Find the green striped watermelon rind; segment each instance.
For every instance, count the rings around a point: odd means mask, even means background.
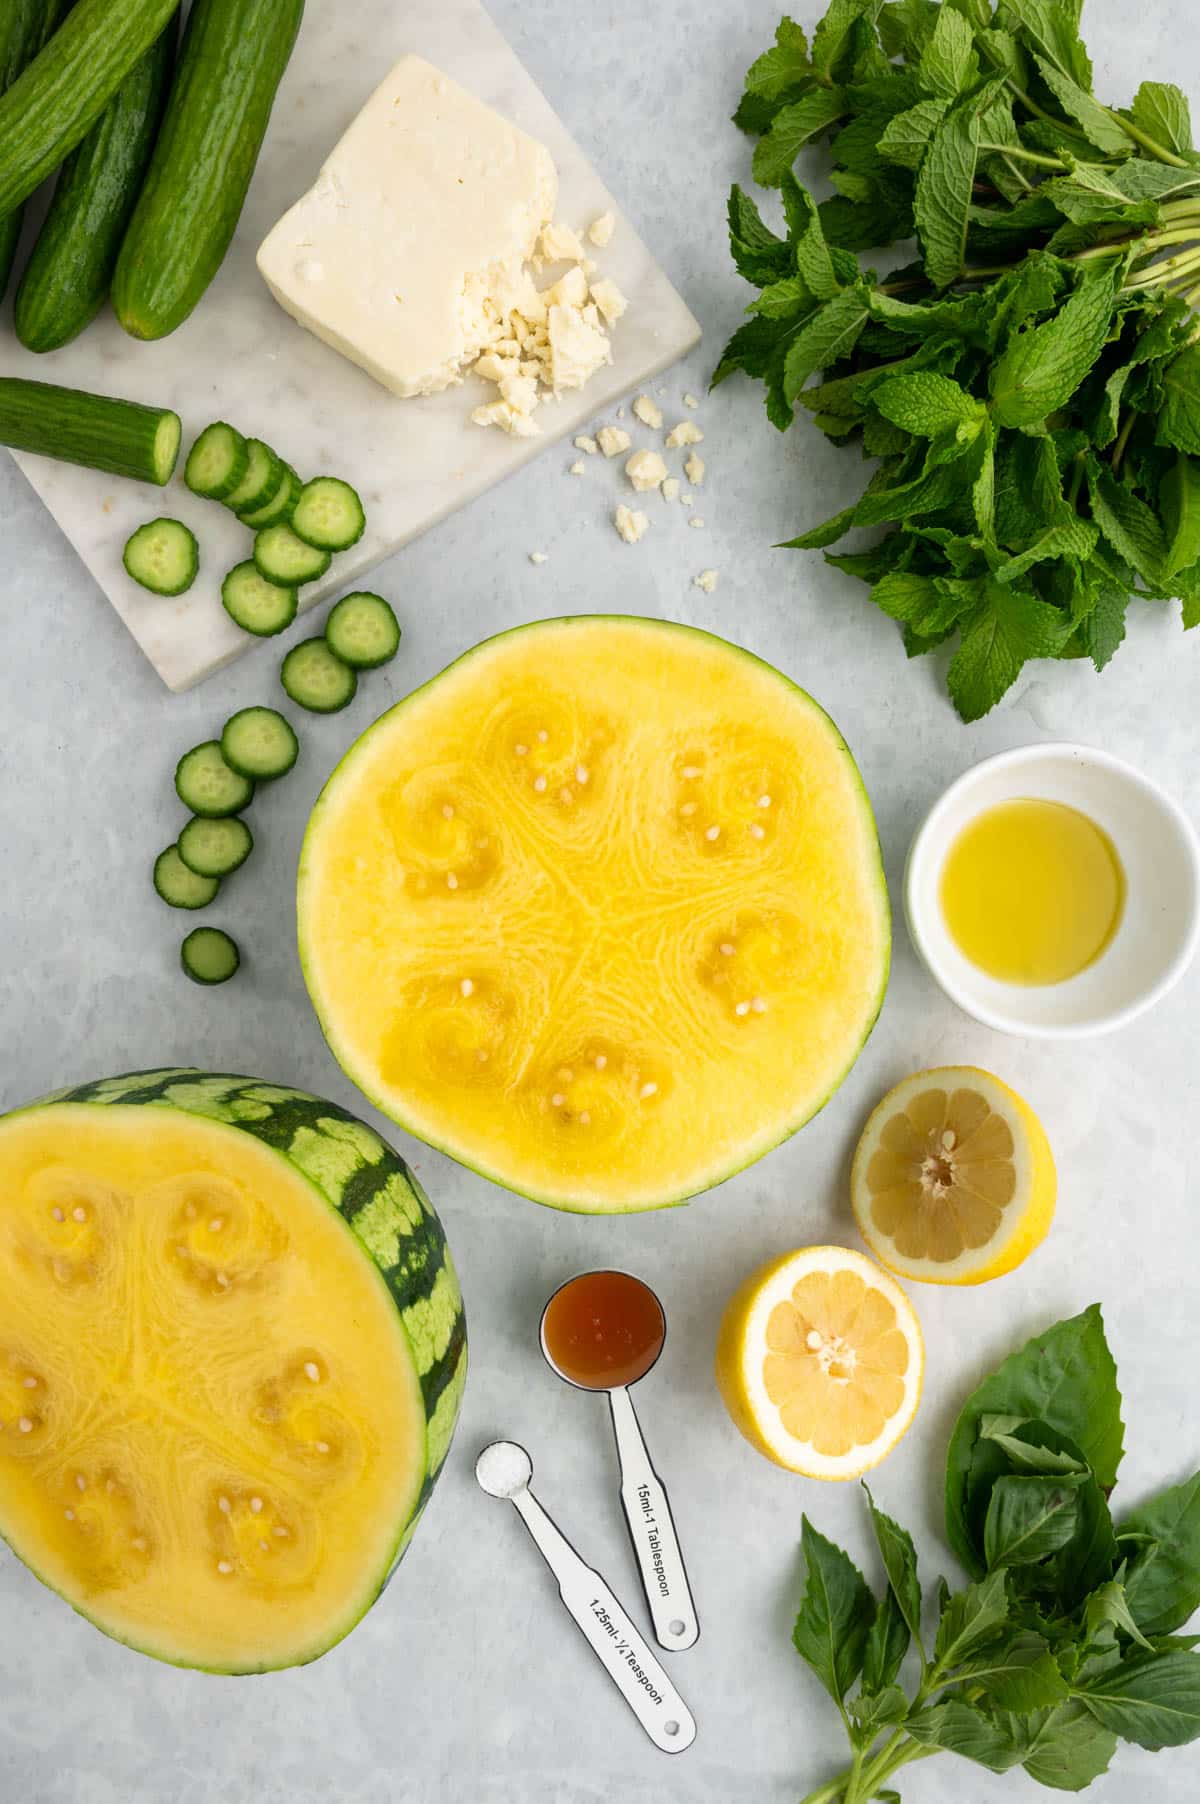
[[[412,1355],[421,1390],[426,1424],[426,1461],[422,1485],[376,1588],[364,1598],[361,1610],[329,1640],[295,1665],[321,1657],[360,1621],[390,1581],[410,1543],[449,1452],[467,1375],[466,1321],[460,1284],[440,1220],[418,1180],[401,1157],[371,1128],[342,1107],[304,1091],[243,1076],[209,1074],[194,1068],[179,1067],[132,1073],[63,1089],[12,1112],[17,1115],[61,1105],[148,1106],[183,1112],[248,1133],[287,1160],[345,1221],[379,1272],[396,1307]],[[238,1671],[271,1671],[270,1662]]]

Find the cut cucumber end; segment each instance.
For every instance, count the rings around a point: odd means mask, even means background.
[[[284,659],[280,674],[281,685],[292,700],[309,711],[317,713],[333,713],[345,708],[355,697],[358,679],[355,670],[342,661],[331,649],[324,638],[313,638],[296,645]]]
[[[154,888],[161,899],[171,907],[189,910],[197,910],[208,906],[219,892],[219,882],[214,878],[198,875],[184,864],[177,847],[173,845],[165,849],[156,859],[153,872]]]
[[[250,802],[254,793],[254,783],[231,768],[225,761],[218,741],[212,740],[191,748],[180,760],[175,772],[175,787],[180,799],[194,814],[215,819],[239,814]]]
[[[199,984],[209,986],[221,984],[232,978],[240,967],[240,953],[236,942],[224,930],[208,927],[194,929],[183,941],[180,955],[182,968],[190,979]]]
[[[384,665],[396,655],[401,639],[401,629],[392,608],[384,598],[371,592],[361,591],[344,596],[332,609],[326,621],[325,636],[329,647],[339,659],[357,669],[373,669]]]
[[[226,763],[245,777],[258,781],[268,781],[280,778],[293,768],[299,755],[299,741],[289,721],[275,709],[259,706],[239,711],[226,722],[221,738],[221,747]]]
[[[175,412],[166,412],[162,416],[156,429],[152,451],[152,460],[155,482],[164,487],[172,478],[178,461],[182,436],[182,421]]]

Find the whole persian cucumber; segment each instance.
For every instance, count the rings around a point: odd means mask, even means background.
[[[47,215],[16,292],[13,322],[20,342],[31,351],[44,353],[70,342],[91,322],[107,299],[118,252],[150,158],[166,100],[175,53],[176,22],[172,19],[149,51],[127,76],[100,119],[64,164]]]
[[[303,0],[194,0],[166,113],[143,189],[119,254],[112,290],[113,306],[124,329],[138,339],[158,339],[171,333],[189,316],[221,265],[241,213],[279,84],[288,63],[303,14]]]
[[[43,46],[57,27],[67,8],[68,0],[5,0],[0,7],[0,94],[6,90]],[[0,299],[4,294],[20,236],[24,210],[18,205],[0,220]]]

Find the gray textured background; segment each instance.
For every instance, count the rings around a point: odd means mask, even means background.
[[[892,984],[876,1036],[834,1103],[792,1144],[686,1210],[621,1222],[559,1217],[508,1195],[396,1134],[443,1213],[467,1291],[474,1362],[463,1422],[438,1496],[388,1596],[347,1642],[312,1669],[240,1683],[160,1668],[100,1638],[0,1551],[0,1801],[27,1804],[582,1804],[784,1804],[842,1764],[833,1711],[788,1647],[803,1510],[874,1570],[857,1489],[812,1485],[761,1462],[730,1429],[709,1379],[713,1331],[728,1288],[758,1260],[793,1245],[854,1237],[846,1200],[846,1163],[865,1112],[887,1085],[922,1064],[977,1061],[1017,1084],[1041,1112],[1061,1166],[1060,1214],[1050,1242],[1019,1274],[971,1294],[916,1287],[930,1358],[925,1399],[913,1432],[877,1476],[876,1497],[913,1526],[927,1579],[944,1567],[937,1488],[950,1420],[968,1385],[1027,1333],[1100,1298],[1120,1367],[1129,1424],[1121,1494],[1128,1500],[1197,1464],[1194,1209],[1189,1179],[1198,1097],[1197,973],[1147,1019],[1112,1040],[1062,1050],[994,1037],[954,1012],[919,971],[899,925]],[[984,754],[1038,738],[1073,737],[1123,754],[1192,803],[1200,633],[1182,638],[1175,610],[1142,606],[1115,664],[1100,680],[1080,666],[1037,666],[987,722],[965,730],[946,704],[934,660],[906,666],[895,629],[817,557],[768,549],[848,498],[859,472],[803,426],[782,440],[765,422],[757,389],[732,381],[701,412],[710,472],[701,534],[663,507],[640,548],[620,546],[606,519],[618,487],[613,466],[572,481],[555,451],[378,572],[404,619],[405,647],[344,716],[304,722],[302,765],[254,811],[259,850],[218,911],[243,941],[248,967],[230,988],[206,994],[182,981],[175,961],[180,929],[149,890],[149,862],[178,825],[169,776],[177,756],[237,707],[272,698],[279,651],[265,646],[188,697],[169,698],[12,466],[0,466],[5,636],[0,685],[0,1108],[87,1076],[176,1061],[297,1082],[356,1107],[311,1018],[294,953],[291,886],[305,814],[334,760],[375,714],[484,634],[544,614],[618,606],[705,625],[744,642],[810,687],[846,731],[874,801],[894,892],[913,827],[945,782]],[[643,0],[493,0],[493,12],[705,324],[703,350],[663,384],[669,410],[686,387],[699,391],[747,296],[728,265],[721,215],[729,179],[747,174],[748,150],[727,121],[744,68],[774,31],[774,6]],[[499,1431],[528,1442],[543,1501],[633,1605],[636,1581],[618,1510],[604,1405],[558,1386],[535,1354],[536,1312],[569,1271],[606,1260],[627,1264],[655,1281],[669,1310],[669,1347],[638,1401],[685,1540],[705,1633],[672,1667],[700,1722],[698,1743],[673,1765],[643,1741],[565,1618],[515,1516],[480,1496],[469,1474],[476,1449]],[[1143,75],[1200,88],[1186,0],[1092,0],[1085,21],[1102,94],[1122,101]],[[1196,1799],[1196,1755],[1122,1752],[1096,1794],[1113,1804]],[[1022,1775],[999,1780],[946,1756],[903,1776],[905,1804],[981,1804],[1036,1795]],[[712,598],[689,586],[705,563],[723,573]]]

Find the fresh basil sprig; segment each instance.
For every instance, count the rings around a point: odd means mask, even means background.
[[[1129,109],[1110,109],[1097,98],[1073,0],[834,0],[811,38],[789,17],[748,73],[735,121],[755,136],[754,179],[781,192],[787,233],[773,232],[749,194],[735,186],[729,201],[730,242],[738,270],[761,291],[720,359],[714,384],[738,369],[765,382],[769,419],[786,430],[799,403],[835,443],[856,442],[878,465],[858,503],[786,543],[825,549],[854,528],[888,529],[864,548],[826,558],[871,585],[874,601],[901,625],[909,657],[959,637],[946,680],[965,721],[988,712],[1031,658],[1087,658],[1101,670],[1123,641],[1129,597],[1182,601],[1184,627],[1200,623],[1200,332],[1191,308],[1200,300],[1200,167],[1186,97],[1169,83],[1143,82]],[[835,195],[817,206],[792,168],[802,147],[829,137]],[[915,238],[918,260],[880,280],[856,253]]]
[[[861,1804],[898,1797],[890,1782],[906,1765],[948,1750],[998,1773],[1017,1767],[1050,1789],[1080,1791],[1107,1769],[1120,1738],[1154,1750],[1200,1739],[1200,1638],[1177,1634],[1200,1602],[1200,1472],[1114,1521],[1109,1502],[1122,1452],[1121,1399],[1098,1305],[1031,1340],[976,1389],[959,1416],[948,1450],[945,1489],[947,1535],[973,1580],[955,1595],[940,1581],[935,1612],[924,1608],[913,1539],[866,1494],[885,1579],[878,1599],[848,1556],[804,1519],[801,1539],[807,1574],[793,1640],[843,1716],[853,1758],[843,1773],[810,1793],[802,1804]],[[898,1682],[910,1648],[916,1655],[916,1681],[910,1696]]]

